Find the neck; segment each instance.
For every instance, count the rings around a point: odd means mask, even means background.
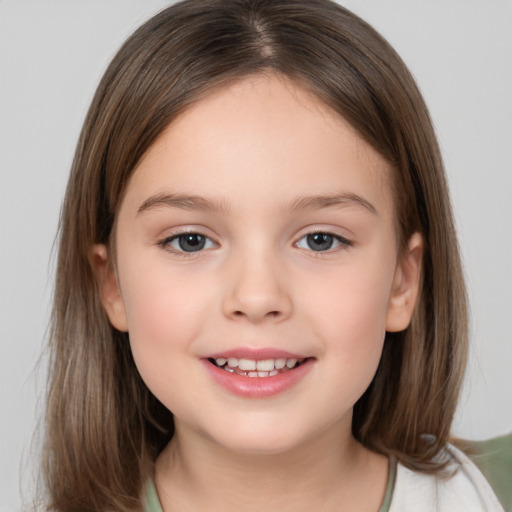
[[[164,512],[176,510],[207,510],[211,511],[242,510],[249,512],[268,509],[294,512],[309,511],[315,508],[330,511],[356,510],[360,511],[377,512],[384,497],[387,480],[387,459],[370,451],[357,442],[349,432],[343,435],[337,430],[285,452],[274,454],[258,454],[233,452],[198,434],[184,428],[177,428],[175,436],[158,459],[156,464],[155,481]]]

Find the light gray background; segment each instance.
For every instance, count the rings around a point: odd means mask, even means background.
[[[162,0],[0,0],[0,409],[0,511],[9,512],[20,509],[18,482],[20,471],[30,492],[30,472],[33,467],[31,439],[36,423],[38,398],[42,392],[44,372],[38,376],[33,371],[45,337],[51,291],[50,254],[61,202],[76,140],[86,111],[103,70],[123,40],[145,19],[170,3]],[[512,2],[508,0],[351,0],[343,3],[375,26],[394,45],[414,73],[430,107],[444,154],[461,241],[472,310],[472,349],[470,369],[454,428],[456,434],[470,438],[487,438],[512,430],[512,227],[512,28]]]

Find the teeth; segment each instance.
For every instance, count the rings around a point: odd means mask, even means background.
[[[239,359],[238,364],[239,369],[241,370],[248,371],[252,371],[256,370],[257,366],[257,364],[255,360],[243,359]]]
[[[274,360],[270,359],[268,360],[263,360],[257,361],[256,366],[257,370],[260,371],[266,372],[270,371],[274,369],[274,364],[275,364]]]
[[[233,357],[227,358],[220,357],[215,359],[216,365],[227,370],[231,370],[238,368],[239,370],[249,372],[248,376],[258,376],[258,373],[264,373],[259,376],[272,376],[278,374],[277,370],[288,369],[293,369],[299,361],[304,361],[293,358],[287,359],[282,358],[261,360],[241,359]]]

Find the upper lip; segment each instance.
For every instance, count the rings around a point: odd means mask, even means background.
[[[205,355],[205,359],[229,358],[248,359],[252,360],[279,359],[306,359],[308,356],[279,349],[273,348],[261,348],[240,347]]]

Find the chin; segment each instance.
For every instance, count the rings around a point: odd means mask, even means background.
[[[282,455],[296,448],[297,444],[293,442],[281,440],[265,439],[258,440],[252,439],[238,439],[234,442],[232,441],[224,444],[225,449],[229,450],[235,454],[255,456],[261,456]]]
[[[210,439],[218,445],[229,451],[243,455],[274,455],[283,454],[290,451],[307,442],[308,437],[306,432],[297,432],[288,425],[270,423],[263,424],[253,420],[250,425],[230,424],[227,428],[223,428],[219,435],[210,434]]]

